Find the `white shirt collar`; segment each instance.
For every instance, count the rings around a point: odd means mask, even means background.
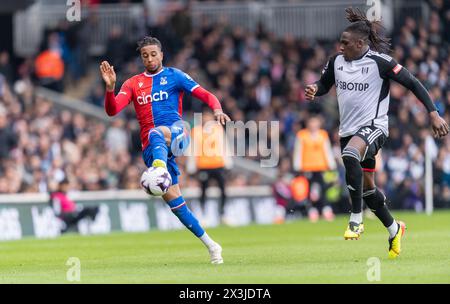
[[[159,74],[163,71],[164,71],[164,66],[160,71],[154,74],[150,74],[145,71],[143,74],[148,77],[153,77]]]

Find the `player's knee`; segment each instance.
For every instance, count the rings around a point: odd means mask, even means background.
[[[360,153],[358,149],[352,146],[347,146],[343,149],[342,154],[342,158],[345,164],[346,162],[352,164],[350,163],[354,163],[356,160],[359,164],[361,162],[361,158]]]
[[[363,198],[369,208],[373,211],[375,211],[381,208],[385,205],[386,198],[384,194],[376,188],[372,188],[374,189],[369,189],[364,191],[363,196]]]
[[[155,142],[153,141],[157,140],[159,141],[164,139],[164,132],[159,128],[155,128],[151,130],[150,131],[148,136],[150,141],[151,142]]]
[[[164,126],[160,126],[156,128],[155,129],[159,131],[161,135],[164,139],[166,144],[167,145],[169,146],[171,142],[171,131],[168,127]]]
[[[373,175],[369,175],[366,173],[368,172],[363,172],[364,180],[363,186],[363,190],[364,192],[376,188],[376,185],[374,180]],[[364,171],[364,169],[362,170]]]
[[[343,156],[342,159],[343,159],[344,167],[348,170],[352,171],[357,169],[359,168],[361,172],[360,176],[361,175],[362,177],[362,169],[359,161],[357,158],[350,156]]]
[[[342,153],[342,157],[344,165],[346,169],[347,175],[354,176],[360,178],[362,178],[362,169],[360,164],[361,158],[359,152],[356,148],[350,146],[346,147],[345,147]]]

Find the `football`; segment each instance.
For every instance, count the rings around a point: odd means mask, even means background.
[[[156,196],[161,196],[165,194],[168,190],[172,183],[171,175],[165,168],[159,167],[151,167],[144,171],[141,177],[140,183],[145,192],[151,195]]]

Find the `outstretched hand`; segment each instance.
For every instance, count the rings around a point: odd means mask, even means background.
[[[114,69],[114,67],[110,65],[107,61],[103,61],[100,66],[100,71],[103,79],[106,85],[106,89],[109,91],[114,91],[114,89],[116,81],[116,75]]]
[[[439,115],[436,111],[430,113],[430,118],[432,129],[432,131],[434,138],[440,138],[446,136],[449,132],[449,126],[445,120],[441,117]]]
[[[317,92],[318,88],[316,84],[311,84],[313,85],[307,85],[305,89],[305,95],[307,100],[314,100],[316,92]]]
[[[228,115],[226,115],[221,109],[217,109],[215,110],[214,111],[214,116],[218,123],[225,126],[226,122],[231,121],[231,120]]]

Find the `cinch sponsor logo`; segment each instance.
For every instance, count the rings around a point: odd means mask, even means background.
[[[369,88],[369,84],[368,83],[364,83],[348,82],[336,80],[336,88],[343,89],[341,90],[360,91],[365,91]]]
[[[169,98],[169,94],[166,92],[161,90],[158,92],[156,92],[151,95],[146,95],[143,93],[142,92],[142,96],[138,96],[137,99],[138,104],[142,105],[147,104],[154,101],[161,101],[166,100]]]

